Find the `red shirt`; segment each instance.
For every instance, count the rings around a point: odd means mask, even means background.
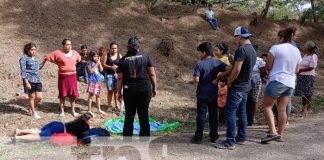
[[[76,64],[81,61],[81,57],[80,57],[79,53],[74,50],[70,51],[72,52],[71,56],[64,56],[68,54],[63,53],[61,50],[56,50],[50,53],[45,56],[45,59],[58,65],[58,73],[61,74],[69,75],[77,73],[76,72]]]

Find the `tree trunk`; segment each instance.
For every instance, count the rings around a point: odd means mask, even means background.
[[[196,13],[197,13],[198,8],[200,3],[200,0],[195,0],[194,7],[193,8],[193,12]]]
[[[266,18],[268,13],[269,7],[270,9],[271,0],[267,0],[266,2],[266,6],[265,7],[261,13],[261,18]]]
[[[316,13],[316,0],[311,0],[311,4],[312,10],[313,19],[315,23],[319,21],[318,20]]]

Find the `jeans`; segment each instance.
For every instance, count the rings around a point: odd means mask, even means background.
[[[247,120],[246,109],[247,93],[245,92],[240,92],[234,91],[230,89],[228,93],[227,100],[227,104],[225,108],[226,110],[226,124],[227,128],[226,133],[226,142],[230,145],[234,145],[236,141],[235,136],[236,136],[237,139],[241,141],[245,141],[246,137]],[[237,114],[239,119],[238,124],[238,130],[237,137],[236,134],[236,112]]]
[[[150,129],[149,120],[148,109],[152,94],[152,91],[150,82],[149,82],[145,84],[136,84],[128,85],[124,85],[123,92],[124,101],[125,105],[125,120],[123,130],[123,136],[132,136],[133,134],[133,126],[134,118],[137,111],[140,125],[140,131],[139,136],[150,136]]]
[[[195,134],[195,138],[199,139],[201,140],[203,136],[203,133],[205,121],[207,117],[207,111],[209,115],[209,124],[210,130],[209,137],[217,139],[218,137],[218,129],[217,110],[218,109],[217,102],[217,97],[210,99],[205,99],[197,98],[197,113],[196,122],[197,128]]]
[[[81,64],[76,68],[77,76],[78,77],[84,77],[82,78],[87,79],[88,74],[87,71],[86,64]]]
[[[218,26],[218,23],[216,19],[214,18],[210,19],[207,20],[211,27],[211,28],[216,30]]]

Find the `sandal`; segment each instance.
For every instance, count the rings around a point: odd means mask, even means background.
[[[271,141],[274,140],[280,139],[282,137],[278,134],[268,134],[267,136],[261,139],[261,144],[266,144],[266,143]]]
[[[64,111],[63,113],[62,111],[59,115],[59,117],[65,117]]]
[[[79,114],[75,112],[72,112],[72,116],[75,117],[77,117]]]

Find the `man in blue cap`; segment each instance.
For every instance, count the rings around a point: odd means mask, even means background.
[[[236,44],[239,46],[235,53],[234,60],[234,65],[231,73],[227,83],[229,89],[227,98],[226,107],[226,124],[227,128],[226,133],[226,140],[227,141],[215,144],[215,147],[221,149],[234,149],[236,144],[244,144],[246,137],[246,129],[247,123],[246,108],[247,94],[251,87],[250,80],[252,72],[253,67],[256,62],[257,55],[255,50],[251,44],[250,39],[249,39],[252,35],[247,28],[243,26],[240,26],[235,29],[234,34]],[[237,110],[239,119],[238,124],[238,132],[236,136],[236,116]]]

